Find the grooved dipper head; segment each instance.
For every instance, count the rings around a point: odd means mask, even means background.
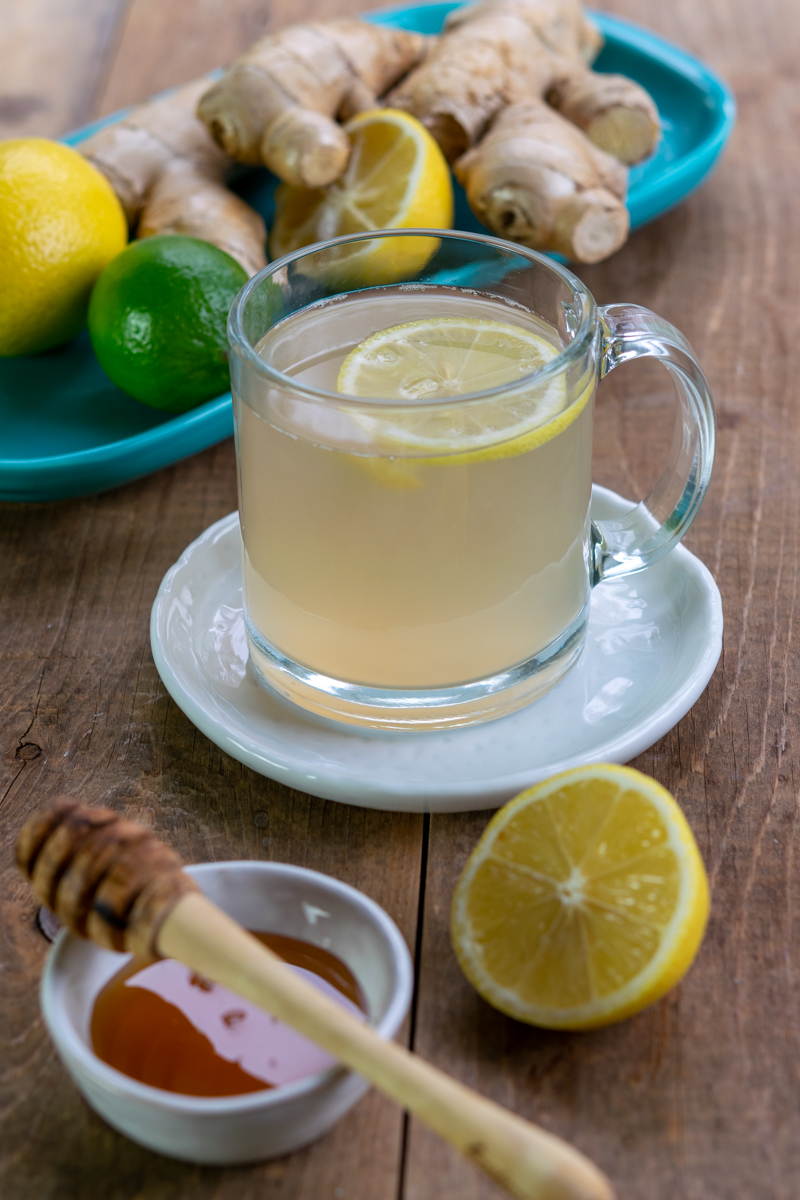
[[[111,809],[90,807],[70,799],[62,799],[35,814],[22,829],[16,847],[16,862],[23,875],[31,882],[39,899],[74,933],[89,938],[106,949],[157,956],[156,939],[161,922],[181,896],[198,888],[183,871],[179,856],[145,827],[127,820]]]

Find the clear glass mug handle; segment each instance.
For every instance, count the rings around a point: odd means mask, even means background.
[[[634,573],[659,560],[681,540],[697,513],[710,480],[715,450],[715,420],[713,402],[706,379],[687,340],[675,327],[644,307],[617,303],[598,310],[603,332],[600,369],[601,378],[622,363],[638,357],[653,357],[661,360],[673,378],[678,402],[674,434],[667,467],[650,494],[623,518],[592,522],[593,585],[605,579]]]

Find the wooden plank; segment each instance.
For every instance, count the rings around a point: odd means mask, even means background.
[[[10,866],[10,849],[28,810],[61,791],[115,804],[156,827],[189,861],[242,857],[298,862],[335,875],[365,890],[391,913],[413,945],[419,883],[421,818],[375,814],[315,800],[257,776],[222,754],[195,730],[164,693],[148,651],[148,611],[161,576],[187,543],[237,503],[231,442],[181,465],[106,496],[49,506],[3,506],[0,530],[5,568],[0,577],[0,660],[4,679],[2,775],[4,862],[0,891],[6,901],[2,936],[11,994],[3,1035],[5,1071],[0,1083],[0,1144],[14,1149],[0,1164],[0,1193],[15,1200],[107,1196],[255,1197],[268,1188],[271,1196],[300,1200],[348,1195],[355,1177],[376,1200],[395,1198],[403,1125],[401,1113],[371,1094],[321,1142],[286,1159],[249,1169],[225,1171],[197,1169],[147,1153],[108,1129],[81,1101],[56,1060],[38,1017],[36,990],[46,947],[34,924],[32,899]],[[13,132],[57,132],[202,72],[239,52],[268,26],[265,12],[244,4],[134,4],[101,102],[111,42],[87,41],[92,11],[82,6],[84,41],[63,57],[63,88],[84,96],[83,105],[50,110],[50,125],[15,125]],[[31,44],[40,57],[29,61],[19,78],[37,79],[51,43],[71,47],[64,22],[54,21],[53,0],[42,0],[30,14]],[[96,0],[97,22],[115,30],[124,0]]]
[[[260,36],[294,22],[309,19],[325,19],[356,14],[368,8],[383,7],[387,0],[367,5],[361,0],[277,0],[269,5],[255,5],[249,0],[174,0],[168,5],[161,0],[131,0],[128,16],[111,77],[100,102],[100,111],[107,114],[175,84],[187,81],[233,60]]]
[[[607,1169],[625,1200],[788,1200],[800,1192],[800,1107],[797,1101],[797,964],[798,665],[795,644],[799,515],[800,420],[793,369],[798,289],[797,167],[793,71],[800,40],[800,14],[790,0],[770,0],[756,9],[740,0],[700,5],[623,2],[610,7],[704,56],[727,77],[740,99],[740,125],[718,173],[681,208],[634,234],[627,246],[608,263],[579,271],[601,303],[624,300],[645,304],[675,322],[693,342],[717,396],[720,444],[712,487],[687,543],[712,569],[723,595],[726,624],[722,662],[704,695],[680,725],[634,764],[669,786],[686,811],[708,865],[713,887],[712,917],[699,960],[681,987],[651,1009],[616,1027],[587,1035],[549,1034],[507,1020],[481,1001],[459,973],[447,932],[450,897],[459,871],[485,824],[485,816],[433,817],[428,865],[416,1048],[473,1085],[577,1143]],[[617,370],[602,386],[598,404],[595,478],[638,498],[656,478],[669,425],[658,409],[668,395],[655,370],[636,365]],[[405,1191],[408,1200],[487,1200],[501,1195],[412,1122]]]
[[[710,0],[705,6],[616,0],[614,11],[660,31],[712,61],[735,86],[741,106],[740,129],[716,177],[688,203],[642,231],[609,263],[581,272],[601,303],[624,299],[647,304],[680,325],[694,342],[718,396],[721,437],[714,483],[688,544],[711,566],[723,591],[727,623],[723,663],[693,712],[637,764],[670,787],[685,807],[712,872],[713,918],[699,961],[683,986],[654,1008],[619,1027],[582,1037],[528,1030],[489,1010],[462,979],[447,941],[447,913],[456,875],[486,820],[481,815],[435,818],[432,822],[416,1047],[464,1079],[575,1141],[607,1167],[626,1200],[792,1200],[800,1183],[796,1057],[798,1018],[792,978],[797,957],[795,851],[797,674],[792,646],[798,553],[798,431],[791,362],[796,335],[796,70],[800,22],[791,0]],[[61,505],[0,509],[0,633],[4,865],[0,885],[4,907],[0,1194],[19,1200],[242,1197],[395,1197],[401,1141],[398,1114],[372,1097],[312,1149],[263,1167],[223,1172],[186,1167],[146,1153],[112,1133],[82,1105],[54,1058],[37,1016],[35,988],[44,952],[28,894],[8,863],[12,838],[29,807],[61,789],[107,800],[149,820],[189,858],[271,855],[316,866],[364,887],[414,936],[421,821],[326,805],[257,778],[215,750],[167,700],[147,653],[147,609],[162,573],[192,536],[236,504],[229,445],[108,496]],[[6,118],[0,132],[60,132],[88,118],[123,4],[110,0],[5,0],[0,66]],[[292,19],[351,11],[349,0],[254,9],[243,1],[134,0],[100,107],[107,112],[230,59],[259,33]],[[596,479],[630,495],[642,495],[657,473],[668,425],[661,406],[667,392],[655,372],[636,365],[617,372],[603,386],[598,407]],[[477,1200],[497,1191],[412,1124],[402,1192],[410,1200]]]
[[[87,121],[94,111],[105,83],[109,60],[127,4],[127,0],[61,0],[57,5],[51,0],[3,0],[0,10],[0,138],[28,136],[57,136]]]
[[[223,1200],[260,1195],[297,1200],[350,1195],[351,1180],[358,1179],[373,1200],[394,1200],[403,1124],[399,1110],[371,1094],[328,1136],[307,1150],[270,1164],[225,1171],[176,1164],[141,1149],[112,1131],[85,1106],[56,1060],[38,1014],[37,987],[47,946],[35,926],[33,897],[11,864],[16,832],[29,811],[60,792],[112,804],[152,826],[190,861],[239,858],[290,861],[330,873],[364,890],[388,910],[413,946],[418,896],[422,818],[376,813],[317,800],[262,778],[225,755],[200,734],[167,697],[149,653],[149,610],[161,577],[189,541],[236,505],[233,445],[230,441],[173,468],[103,496],[48,505],[4,505],[0,522],[0,631],[2,762],[3,865],[0,883],[4,985],[0,1103],[0,1194],[12,1200],[156,1196]]]

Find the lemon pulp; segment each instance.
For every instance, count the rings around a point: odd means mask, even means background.
[[[595,379],[589,380],[577,400],[566,409],[566,379],[562,372],[540,381],[527,379],[556,359],[560,347],[538,334],[513,324],[484,318],[442,317],[403,323],[373,334],[352,350],[341,365],[336,389],[343,394],[378,400],[398,400],[406,406],[403,410],[393,409],[379,415],[356,414],[355,420],[369,433],[376,446],[403,456],[420,456],[419,463],[459,463],[506,457],[526,452],[562,432],[584,408],[592,393]],[[501,388],[506,389],[499,394],[452,407],[434,402]]]
[[[488,826],[459,879],[452,907],[452,939],[460,964],[475,987],[491,1004],[515,1018],[549,1028],[586,1029],[608,1024],[636,1012],[668,991],[687,971],[700,945],[708,914],[709,896],[705,870],[690,828],[675,800],[656,782],[629,768],[601,763],[561,774],[521,794],[498,812]]]
[[[276,213],[269,241],[272,259],[317,242],[349,234],[367,234],[384,229],[453,227],[453,195],[450,171],[439,147],[423,125],[408,114],[387,108],[358,114],[344,126],[352,146],[349,164],[341,179],[323,189],[303,189],[281,183],[275,194]],[[306,260],[301,269],[310,275],[330,277],[343,286],[367,286],[411,277],[423,267],[438,247],[438,238],[382,239],[319,253]]]
[[[340,392],[375,398],[425,401],[490,390],[537,371],[556,356],[557,349],[541,337],[514,325],[483,318],[443,317],[403,323],[379,332],[366,339],[349,354],[340,368],[337,385]]]

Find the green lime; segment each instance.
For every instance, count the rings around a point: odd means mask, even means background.
[[[93,290],[89,307],[88,324],[93,347],[101,366],[120,388],[148,406],[173,412],[183,412],[226,391],[230,387],[226,330],[228,313],[234,298],[248,278],[243,268],[225,252],[205,241],[181,235],[160,235],[133,242],[104,269]]]

